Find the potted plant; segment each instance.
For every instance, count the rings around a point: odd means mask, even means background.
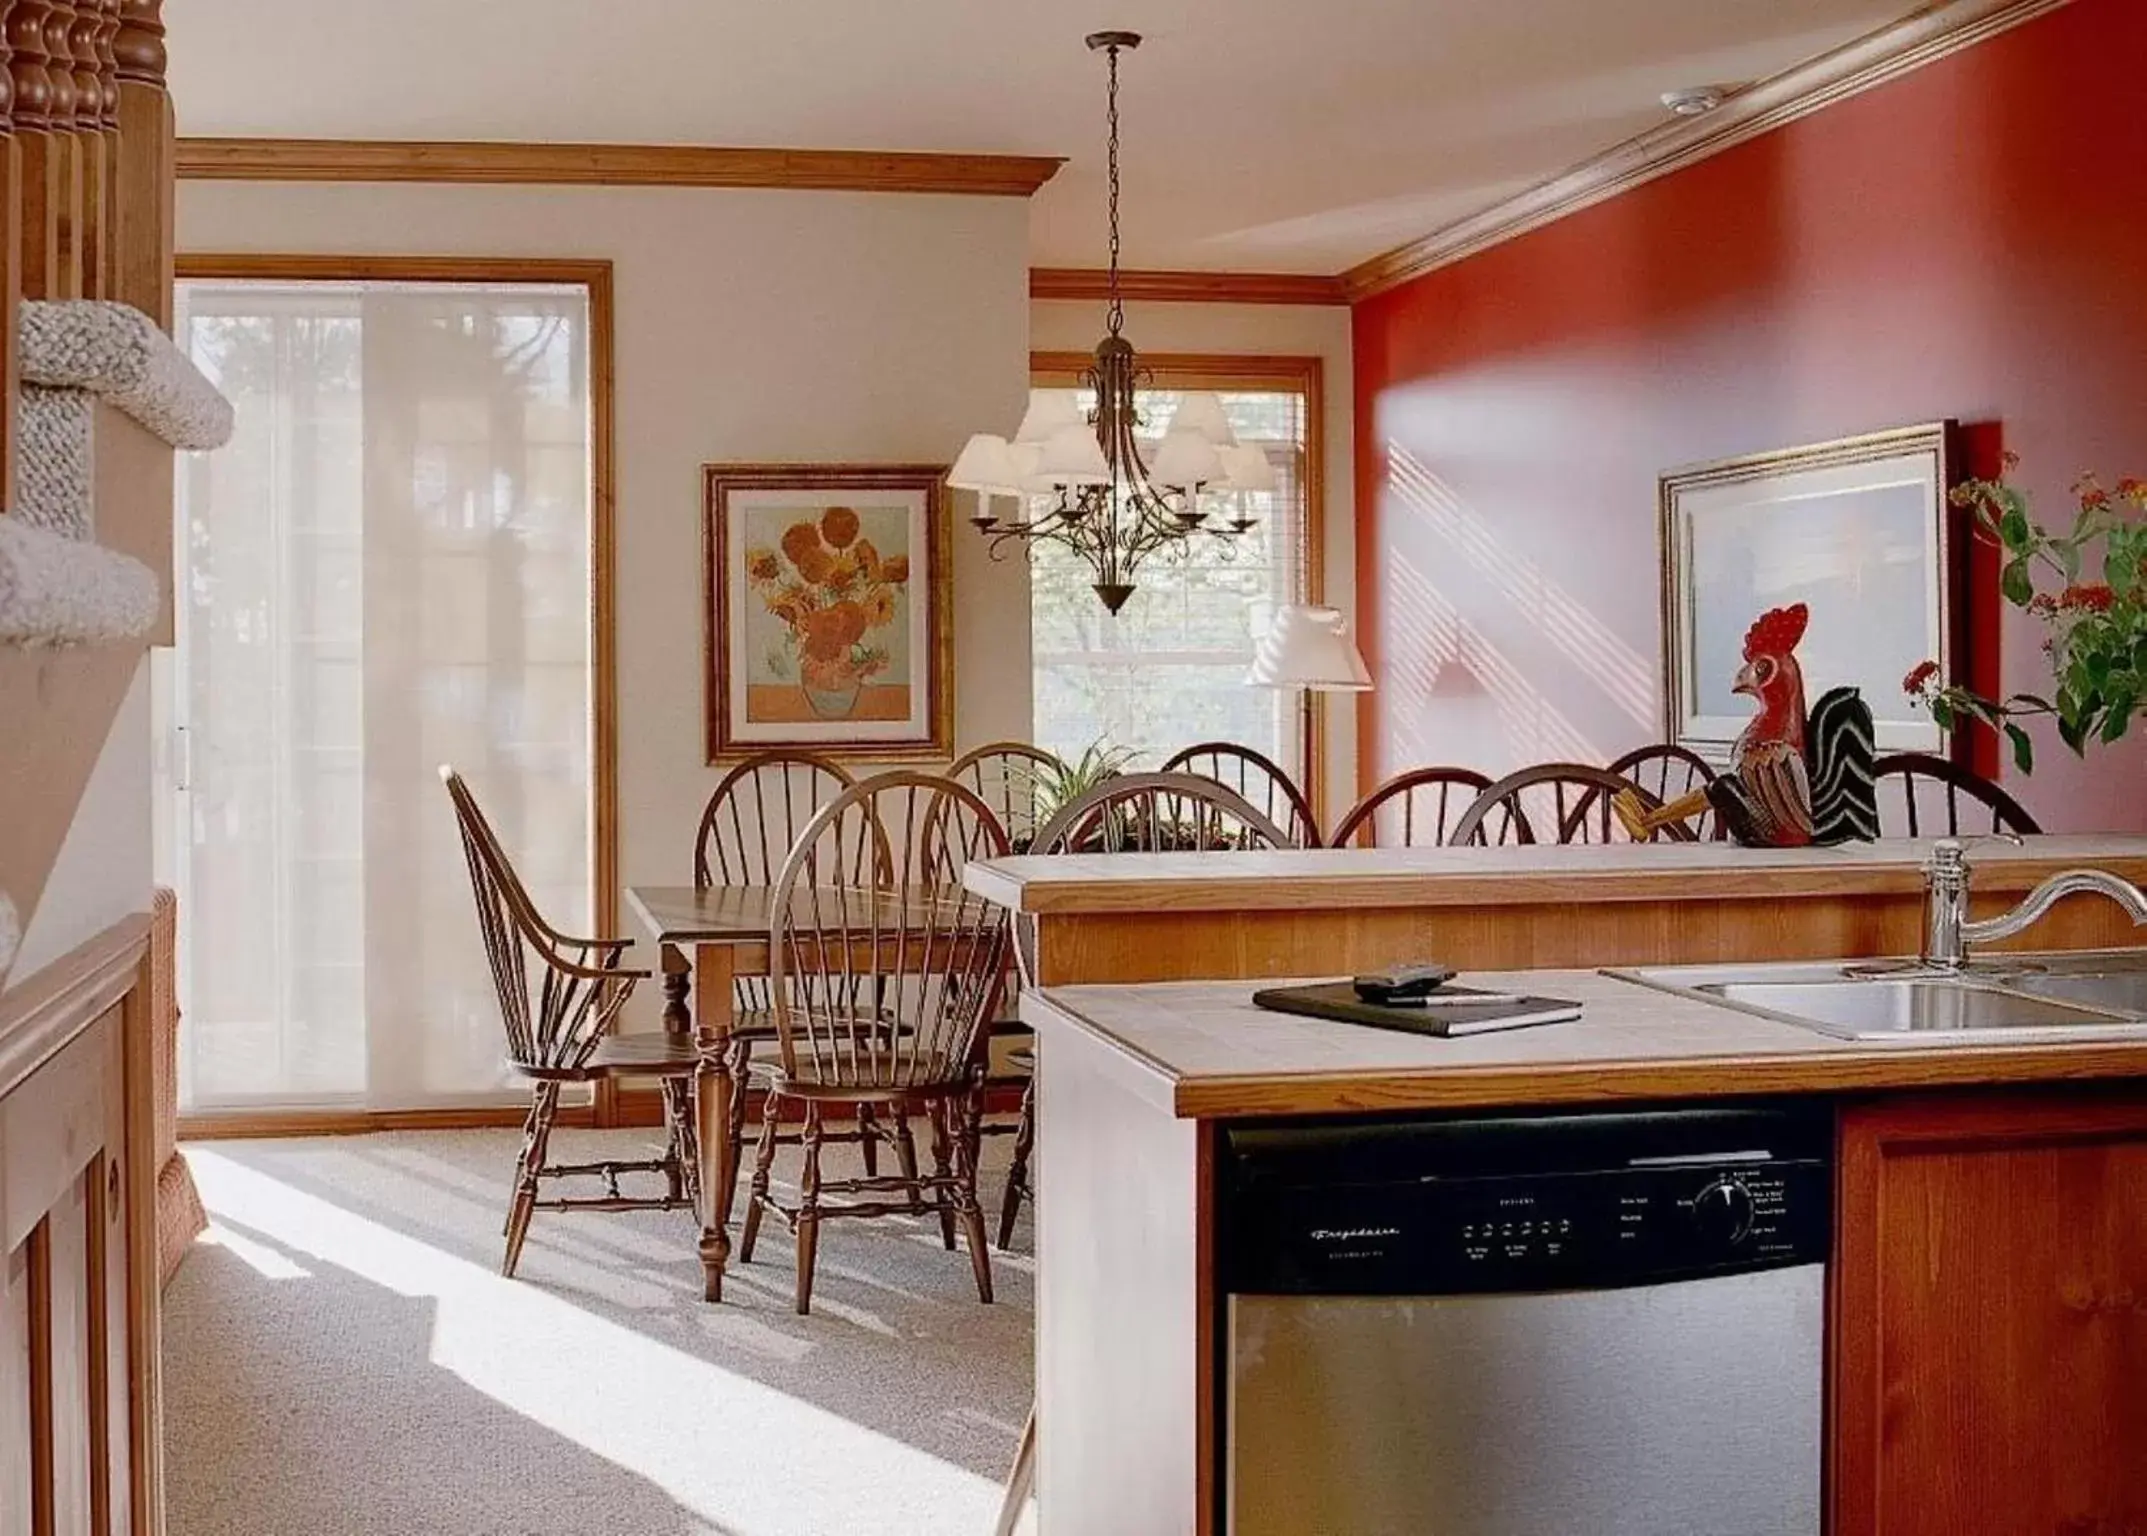
[[[2026,495],[2005,479],[1972,479],[1953,489],[1952,501],[1973,513],[1979,535],[1997,544],[2004,556],[1999,587],[2006,602],[2044,624],[2054,687],[2048,694],[2022,691],[1994,700],[1958,686],[1940,687],[1936,662],[1924,661],[1903,680],[1906,691],[1926,704],[1940,727],[1952,732],[1971,719],[2004,733],[2021,773],[2033,772],[2033,742],[2019,721],[2037,715],[2053,717],[2061,740],[2077,754],[2091,741],[2116,742],[2126,735],[2147,690],[2147,482],[2128,477],[2108,491],[2090,474],[2073,485],[2076,510],[2066,531],[2055,533],[2032,517]],[[2004,463],[2009,474],[2018,462],[2010,453]]]

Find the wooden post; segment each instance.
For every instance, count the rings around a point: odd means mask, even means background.
[[[121,145],[120,130],[120,92],[115,49],[120,23],[120,0],[96,0],[97,22],[93,37],[99,88],[99,130],[103,143],[103,179],[97,223],[102,235],[98,294],[109,299],[115,295],[118,287],[120,235],[118,172]]]
[[[60,189],[58,155],[52,136],[53,81],[47,65],[44,24],[49,13],[48,0],[11,0],[5,30],[10,49],[16,135],[20,148],[20,294],[29,299],[56,297]]]
[[[13,131],[14,89],[6,19],[0,16],[0,516],[15,506],[15,453],[19,384],[17,315],[21,291],[20,148]]]
[[[114,48],[119,90],[119,157],[115,171],[119,213],[118,274],[112,297],[140,308],[168,330],[172,321],[175,157],[173,112],[166,87],[167,60],[161,0],[121,0]]]
[[[48,298],[67,299],[81,298],[82,156],[76,121],[77,92],[72,59],[71,33],[75,12],[74,0],[48,0],[43,29],[51,94],[50,132],[56,170],[55,249],[58,260]]]
[[[104,86],[100,77],[96,40],[102,21],[102,0],[77,0],[67,33],[74,91],[74,147],[80,174],[80,198],[73,208],[79,220],[75,246],[79,262],[80,294],[89,299],[106,297],[103,268],[106,257],[107,234],[103,223],[109,170],[103,121]]]

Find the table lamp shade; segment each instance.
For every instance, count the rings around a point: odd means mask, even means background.
[[[1336,608],[1292,604],[1278,609],[1268,633],[1259,644],[1246,682],[1254,686],[1344,691],[1369,691],[1374,683],[1353,639],[1347,618]]]

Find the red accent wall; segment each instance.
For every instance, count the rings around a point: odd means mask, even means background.
[[[1662,735],[1656,477],[1673,466],[1950,417],[1965,424],[1970,469],[1991,473],[2002,447],[2021,454],[2020,480],[2053,519],[2082,469],[2147,476],[2147,2],[2078,0],[2073,5],[1703,162],[1363,303],[1355,311],[1359,622],[1379,685],[1360,714],[1360,770],[1367,785],[1406,766],[1449,761],[1494,771],[1556,756],[1607,757]],[[2147,830],[2147,730],[2079,762],[2043,732],[2034,776],[2006,781],[2048,830]],[[2006,687],[2046,686],[2037,628],[1978,592],[1970,617]]]

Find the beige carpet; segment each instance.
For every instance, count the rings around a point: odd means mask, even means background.
[[[517,1281],[496,1275],[516,1135],[500,1130],[190,1145],[188,1149],[213,1225],[165,1294],[169,1530],[173,1536],[527,1536],[595,1532],[640,1536],[719,1532],[747,1536],[988,1532],[1031,1389],[1031,1274],[1026,1222],[1010,1255],[993,1254],[998,1302],[978,1305],[965,1255],[942,1250],[935,1222],[832,1222],[823,1233],[813,1316],[790,1310],[793,1247],[771,1222],[754,1265],[733,1268],[724,1305],[704,1305],[687,1213],[538,1214]],[[577,1161],[653,1144],[653,1131],[558,1134],[555,1157]],[[986,1207],[996,1200],[1007,1140],[987,1142]]]

